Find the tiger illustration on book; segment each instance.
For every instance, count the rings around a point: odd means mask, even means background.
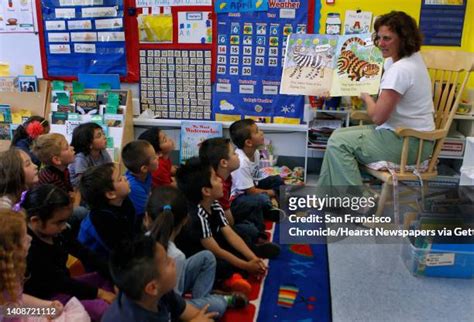
[[[355,42],[359,43],[362,47],[366,45],[365,41],[357,37],[353,37],[346,40],[341,48],[341,53],[337,61],[338,74],[341,75],[347,73],[349,78],[353,81],[360,81],[362,77],[373,77],[377,75],[380,69],[377,64],[369,63],[365,61],[360,59],[351,51],[346,49],[349,45]]]
[[[324,68],[328,65],[327,56],[320,53],[314,53],[309,51],[309,48],[301,46],[296,46],[293,50],[293,61],[295,62],[296,66],[293,72],[288,77],[293,78],[296,74],[296,79],[299,79],[301,76],[303,68],[307,67],[311,67],[311,69],[305,76],[306,78],[313,79],[319,75],[322,79],[324,76]]]

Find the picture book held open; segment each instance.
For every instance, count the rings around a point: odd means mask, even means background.
[[[384,60],[380,51],[372,42],[371,34],[349,35],[342,36],[332,35],[298,34],[291,34],[288,39],[280,90],[280,94],[323,96],[358,96],[362,91],[373,95],[378,93]]]

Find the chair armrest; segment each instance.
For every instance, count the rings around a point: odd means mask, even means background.
[[[448,132],[444,130],[422,131],[418,131],[413,129],[407,128],[397,128],[395,131],[396,134],[402,137],[415,137],[420,139],[433,141],[436,140],[446,137],[447,133]]]
[[[350,119],[354,120],[363,121],[372,122],[372,120],[368,115],[366,111],[362,111],[356,110],[358,111],[352,111],[350,115]]]

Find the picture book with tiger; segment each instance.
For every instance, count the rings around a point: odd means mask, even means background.
[[[348,35],[341,36],[333,35],[299,34],[292,34],[288,37],[280,90],[280,94],[322,96],[358,96],[362,91],[373,95],[378,93],[384,60],[380,51],[373,43],[370,34]]]

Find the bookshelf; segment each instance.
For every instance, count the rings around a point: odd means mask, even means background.
[[[46,80],[38,80],[38,92],[0,92],[0,104],[7,104],[11,106],[11,111],[16,112],[23,109],[30,111],[32,115],[37,115],[45,117],[49,114],[49,103],[50,83]],[[0,152],[8,149],[10,145],[10,140],[0,140]]]

